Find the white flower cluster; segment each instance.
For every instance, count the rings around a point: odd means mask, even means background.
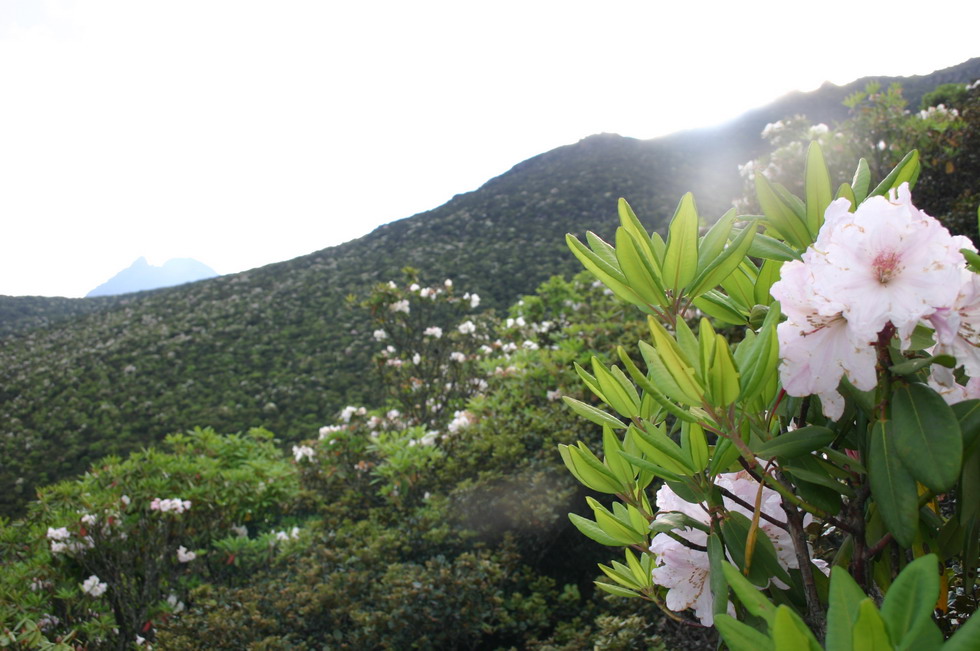
[[[394,302],[389,306],[389,310],[393,312],[402,312],[406,314],[410,314],[410,305],[408,299],[402,299]]]
[[[481,300],[478,294],[465,293],[463,296],[464,300],[469,300],[471,309],[475,309],[480,305]]]
[[[95,575],[90,575],[81,585],[82,592],[96,598],[101,596],[107,590],[107,585],[105,582],[101,582],[99,578]]]
[[[383,341],[387,339],[388,335],[384,329],[378,329],[373,332],[373,336],[376,341]]]
[[[423,336],[428,337],[432,337],[438,339],[442,337],[443,333],[442,328],[435,326],[431,326],[426,328],[423,332]]]
[[[918,113],[918,117],[923,120],[938,117],[942,117],[947,119],[951,118],[955,118],[959,116],[959,111],[955,108],[947,108],[943,103],[936,106],[932,106],[927,109],[922,110]]]
[[[305,445],[296,446],[292,446],[292,451],[296,462],[300,462],[304,459],[313,460],[315,456],[315,452],[312,447]]]
[[[652,539],[650,550],[654,555],[656,566],[652,573],[654,583],[667,588],[666,607],[677,612],[692,607],[702,624],[709,626],[713,624],[712,597],[708,583],[709,565],[707,553],[687,546],[665,533],[659,533]],[[665,485],[657,493],[656,501],[659,512],[679,512],[707,525],[710,521],[706,505],[689,503],[677,496],[669,486]],[[760,525],[775,547],[779,563],[786,569],[797,569],[799,565],[790,534],[784,529],[762,518]],[[717,475],[714,483],[749,504],[754,504],[760,486],[746,471]],[[785,523],[787,517],[781,507],[781,498],[776,491],[763,487],[762,492],[761,512],[775,520]],[[675,532],[678,536],[695,545],[703,547],[707,544],[707,533],[690,527]],[[725,497],[724,508],[751,518],[753,512]],[[828,572],[827,564],[820,559],[812,561],[821,571]],[[803,522],[805,527],[812,518],[808,513]],[[730,614],[735,614],[730,603]],[[778,580],[772,579],[780,588]]]
[[[362,416],[366,415],[367,411],[365,407],[357,407],[348,405],[340,412],[339,419],[345,423],[349,423],[354,415]]]
[[[341,425],[330,425],[321,427],[318,432],[318,439],[322,440],[330,438],[332,435],[345,430],[345,426]]]
[[[55,528],[49,527],[46,534],[46,538],[50,541],[50,550],[52,554],[71,553],[76,553],[94,547],[94,542],[91,536],[85,536],[77,541],[70,541],[71,534],[66,527]]]
[[[450,433],[455,434],[461,430],[468,427],[475,422],[475,416],[469,411],[464,410],[454,412],[453,420],[448,424],[447,429]]]
[[[289,532],[283,531],[279,531],[275,533],[275,541],[280,542],[287,541],[291,539],[295,540],[299,538],[300,529],[294,526]]]
[[[177,550],[177,558],[180,563],[187,563],[193,561],[197,556],[195,552],[187,550],[185,546],[180,546]]]
[[[462,363],[466,361],[466,355],[463,353],[458,351],[454,351],[450,353],[450,361],[458,363]]]
[[[476,326],[471,320],[467,320],[460,324],[457,329],[461,334],[465,335],[474,334],[476,331]]]
[[[860,390],[872,390],[877,383],[875,342],[888,324],[894,327],[903,348],[908,348],[913,329],[926,322],[936,330],[936,353],[952,354],[972,378],[980,378],[980,334],[975,327],[980,319],[980,286],[977,275],[967,270],[961,248],[976,250],[966,237],[952,236],[938,221],[912,206],[908,184],[903,184],[887,198],[880,196],[868,199],[852,213],[847,198],[838,199],[829,206],[816,241],[804,254],[801,260],[783,264],[779,281],[770,289],[788,319],[777,327],[781,358],[780,375],[787,394],[795,396],[819,395],[826,416],[835,419],[843,415],[844,401],[836,389],[843,374]],[[951,375],[940,375],[934,382],[955,384]]]
[[[190,509],[192,504],[190,500],[181,500],[180,498],[162,499],[157,497],[153,499],[150,505],[150,510],[165,512],[171,512],[180,514]]]

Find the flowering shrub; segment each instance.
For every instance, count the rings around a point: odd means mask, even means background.
[[[731,649],[818,647],[819,637],[831,648],[871,648],[937,648],[951,631],[950,649],[980,646],[980,620],[952,610],[950,587],[972,594],[976,581],[980,487],[980,422],[977,287],[980,257],[968,239],[955,236],[913,205],[911,191],[920,170],[916,152],[910,154],[873,190],[866,162],[834,195],[819,144],[807,150],[803,200],[756,175],[761,218],[725,215],[702,236],[692,197],[683,197],[664,239],[646,233],[624,201],[614,247],[589,233],[587,246],[569,235],[571,250],[613,293],[647,313],[651,339],[639,341],[636,353],[618,348],[622,368],[593,359],[590,371],[578,367],[580,379],[612,413],[566,396],[570,409],[603,429],[601,459],[585,444],[558,446],[566,466],[587,488],[615,497],[610,505],[587,497],[594,519],[570,515],[579,531],[602,544],[625,547],[625,561],[600,566],[607,578],[596,585],[612,594],[650,599],[674,617],[692,608],[695,622],[716,626]],[[655,481],[663,482],[652,503],[648,493]],[[866,595],[884,594],[880,610]]]
[[[125,648],[138,637],[152,641],[156,625],[173,614],[191,586],[203,579],[224,580],[230,558],[215,544],[215,553],[208,553],[213,544],[233,534],[238,522],[263,523],[277,517],[281,506],[295,497],[295,480],[268,432],[255,429],[244,435],[219,436],[209,429],[167,437],[171,453],[150,450],[135,454],[125,461],[110,457],[94,467],[85,477],[46,488],[31,508],[30,522],[34,522],[28,545],[0,546],[4,561],[0,591],[16,598],[0,600],[0,623],[14,622],[27,615],[40,624],[43,634],[77,639],[88,646]],[[1,541],[8,531],[0,527]]]

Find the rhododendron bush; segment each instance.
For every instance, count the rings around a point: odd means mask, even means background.
[[[647,233],[624,200],[619,202],[621,224],[611,245],[589,232],[586,244],[569,235],[571,251],[607,288],[648,315],[650,338],[617,351],[621,366],[594,361],[576,371],[598,401],[565,400],[573,411],[603,429],[602,450],[582,444],[558,446],[565,465],[582,484],[612,500],[587,498],[595,517],[569,516],[581,533],[605,545],[625,548],[623,560],[599,566],[605,575],[596,585],[615,595],[647,598],[691,625],[716,626],[731,649],[782,648],[980,648],[980,619],[974,618],[980,525],[980,294],[976,249],[967,238],[950,234],[940,222],[915,207],[913,190],[919,171],[918,153],[912,152],[873,189],[867,163],[862,159],[852,180],[834,189],[818,143],[807,151],[803,199],[758,174],[755,181],[761,216],[740,216],[732,209],[703,234],[693,197],[682,198],[665,238]]]

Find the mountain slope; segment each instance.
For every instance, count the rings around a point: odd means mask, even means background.
[[[735,166],[761,153],[760,123],[779,117],[771,107],[724,126],[646,142],[604,133],[529,159],[475,191],[457,196],[441,207],[381,227],[365,237],[289,261],[179,287],[126,296],[60,323],[51,315],[58,303],[38,303],[50,311],[46,321],[18,312],[19,333],[0,340],[0,460],[0,513],[17,513],[36,487],[81,471],[92,459],[153,443],[167,433],[201,425],[231,432],[262,425],[288,440],[309,436],[347,403],[374,404],[369,358],[374,349],[365,315],[348,307],[347,295],[364,295],[373,283],[399,279],[403,266],[416,266],[430,283],[452,278],[460,290],[480,293],[485,307],[504,307],[551,275],[575,271],[579,266],[564,246],[564,233],[590,229],[609,239],[617,223],[616,199],[626,197],[647,228],[661,228],[683,193],[692,190],[706,219],[718,217],[742,188]],[[817,108],[822,96],[819,91],[811,95]],[[2,299],[0,314],[9,306],[11,299]]]

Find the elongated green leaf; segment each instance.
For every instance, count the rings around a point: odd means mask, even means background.
[[[711,290],[693,299],[693,304],[704,313],[726,324],[739,325],[745,325],[747,321],[748,308],[743,309],[731,299],[717,291]]]
[[[851,651],[853,647],[853,627],[858,615],[860,603],[868,597],[844,568],[834,566],[831,571],[827,620],[826,648],[844,651]]]
[[[912,359],[890,367],[890,371],[895,374],[902,375],[913,375],[918,371],[929,366],[934,363],[936,363],[947,368],[954,368],[956,365],[956,359],[949,355],[938,355],[925,358]]]
[[[609,469],[624,486],[629,486],[632,482],[635,476],[632,468],[620,455],[623,449],[621,442],[609,427],[603,427],[603,451],[604,463]]]
[[[629,524],[625,523],[617,518],[600,504],[590,498],[586,498],[592,508],[595,516],[595,521],[602,530],[611,537],[619,541],[619,545],[642,544],[646,542],[646,537],[645,533],[638,532]]]
[[[773,641],[766,635],[737,620],[726,614],[722,613],[715,616],[714,623],[729,649],[733,651],[774,651]]]
[[[758,588],[745,578],[737,568],[728,562],[723,562],[722,566],[726,581],[737,597],[749,613],[766,621],[771,628],[776,611],[775,607]]]
[[[739,373],[727,341],[723,335],[715,334],[715,353],[711,368],[708,374],[708,380],[710,389],[711,401],[716,407],[726,407],[734,402],[740,393]]]
[[[957,481],[962,463],[963,445],[958,419],[944,399],[930,387],[922,384],[898,385],[892,395],[893,436],[895,450],[910,475],[936,493],[948,490]]]
[[[693,280],[698,264],[698,217],[692,193],[687,193],[681,199],[668,228],[668,236],[663,263],[664,285],[674,291],[675,296]]]
[[[875,189],[871,192],[869,196],[875,196],[884,195],[889,192],[892,188],[896,188],[904,182],[908,182],[910,190],[914,187],[919,175],[920,169],[919,154],[917,150],[911,150],[898,164]]]
[[[777,456],[787,458],[808,454],[825,446],[832,442],[836,434],[831,430],[825,427],[811,425],[796,430],[783,433],[769,441],[753,446],[753,452],[765,459],[770,459]]]
[[[578,447],[559,444],[558,448],[562,459],[568,469],[579,482],[595,491],[604,493],[615,494],[624,492],[624,487],[616,477],[590,452],[584,446]]]
[[[861,158],[856,169],[854,176],[851,182],[851,187],[853,191],[855,200],[855,207],[861,203],[867,196],[871,177],[869,165],[866,159]]]
[[[644,428],[634,428],[635,441],[647,457],[659,465],[663,466],[672,471],[684,475],[689,475],[696,472],[692,461],[682,448],[663,432],[662,425],[657,427],[651,426]]]
[[[829,173],[820,147],[817,141],[812,141],[808,147],[805,169],[805,193],[807,226],[811,236],[815,238],[823,222],[824,213],[832,200],[832,188]]]
[[[859,605],[857,618],[854,625],[852,639],[853,649],[863,651],[893,651],[894,647],[888,635],[885,625],[872,600],[866,597]]]
[[[621,360],[634,381],[647,395],[654,399],[657,403],[676,417],[689,422],[696,422],[696,417],[667,399],[661,390],[656,386],[644,375],[639,370],[630,358],[623,347],[620,346],[617,351]],[[681,392],[678,386],[677,393]]]
[[[806,649],[813,651],[822,651],[822,648],[805,623],[787,605],[780,605],[776,611],[771,628],[771,634],[775,649],[784,650],[802,651]]]
[[[903,640],[910,642],[918,637],[920,630],[924,631],[930,623],[933,610],[939,595],[940,586],[938,558],[930,553],[917,559],[904,568],[889,588],[881,607],[881,616],[884,621],[891,640],[900,648],[905,647]]]
[[[918,497],[915,480],[908,474],[895,449],[892,421],[877,421],[872,428],[868,465],[871,489],[883,519],[897,542],[904,547],[910,547],[914,540],[918,524]]]
[[[774,547],[764,530],[758,528],[755,546],[749,561],[747,557],[747,540],[751,523],[747,517],[738,512],[731,511],[721,524],[721,531],[725,544],[735,564],[744,570],[746,563],[750,561],[748,580],[761,587],[766,586],[773,576],[788,584],[792,581],[787,572],[780,564]]]
[[[775,300],[770,293],[772,285],[780,279],[782,262],[774,260],[766,260],[760,268],[754,288],[754,297],[757,304],[766,305],[771,305]]]
[[[618,213],[620,218],[621,226],[631,233],[640,247],[645,257],[647,257],[653,266],[658,278],[661,273],[660,264],[662,253],[658,254],[648,233],[637,217],[632,209],[625,199],[620,198],[618,202]]]
[[[753,238],[752,243],[748,251],[748,255],[758,258],[777,261],[789,261],[801,258],[800,252],[788,246],[779,240],[760,233]]]
[[[699,296],[705,291],[715,288],[739,266],[748,252],[756,235],[756,225],[752,224],[741,231],[728,247],[715,257],[693,281],[689,294],[693,296]]]
[[[614,538],[607,534],[593,521],[573,513],[569,513],[568,516],[573,525],[585,536],[601,544],[613,547],[620,546],[620,543]]]
[[[614,266],[580,242],[574,235],[566,234],[566,242],[570,249],[583,265],[588,270],[599,280],[608,287],[618,296],[628,302],[636,304],[642,302],[627,284],[625,276],[619,268]]]
[[[641,594],[635,591],[613,584],[597,580],[593,583],[600,589],[615,596],[632,598],[633,597],[641,597]]]
[[[669,302],[665,294],[660,277],[650,260],[646,259],[635,239],[625,228],[620,227],[616,232],[616,256],[618,264],[626,279],[626,284],[630,286],[637,295],[650,305],[659,306],[667,306]]]
[[[716,222],[700,240],[698,248],[699,258],[697,273],[699,276],[703,271],[723,250],[731,232],[737,212],[732,208]]]
[[[708,535],[707,546],[707,551],[709,562],[709,584],[713,600],[712,610],[715,616],[727,613],[729,601],[729,591],[722,564],[725,559],[725,552],[723,543],[720,537],[715,531]]]
[[[852,210],[856,207],[858,203],[854,194],[854,192],[849,183],[844,182],[840,185],[835,195],[835,199],[846,198],[850,204]]]
[[[975,612],[954,634],[942,647],[942,651],[975,651],[980,648],[980,617]]]
[[[641,457],[624,451],[619,454],[638,469],[642,470],[669,481],[680,481],[690,473],[686,472],[675,472]]]
[[[812,242],[804,220],[799,217],[792,207],[788,205],[764,176],[758,173],[755,177],[756,192],[759,202],[770,225],[785,241],[798,250],[802,251]]]
[[[576,362],[574,362],[574,367],[576,372],[583,381],[596,396],[600,398],[603,402],[607,402],[596,378],[590,374]]]
[[[608,426],[614,429],[625,429],[626,425],[613,416],[597,408],[575,399],[568,396],[563,396],[562,399],[574,412],[596,424],[603,426]]]
[[[639,398],[631,382],[620,383],[619,377],[611,373],[597,358],[593,356],[592,361],[593,372],[605,398],[605,402],[619,413],[624,418],[631,419],[638,416],[639,408]]]

